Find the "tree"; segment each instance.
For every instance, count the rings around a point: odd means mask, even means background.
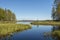
[[[60,2],[57,6],[56,11],[56,15],[57,19],[55,20],[60,20]]]
[[[60,2],[57,0],[55,0],[54,3],[52,10],[52,16],[53,20],[60,20]]]
[[[8,9],[4,9],[0,8],[0,21],[15,21],[16,20],[16,16],[15,15],[12,11]]]
[[[0,20],[2,20],[3,21],[5,17],[5,14],[3,9],[1,7],[0,9]]]
[[[16,21],[16,17],[14,13],[12,15],[12,20],[15,21]]]
[[[55,16],[55,12],[56,14],[55,9],[53,6],[52,11],[52,17],[54,21]]]

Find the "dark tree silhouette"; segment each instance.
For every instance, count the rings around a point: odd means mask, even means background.
[[[60,0],[55,0],[54,3],[52,10],[52,16],[53,20],[60,20]]]

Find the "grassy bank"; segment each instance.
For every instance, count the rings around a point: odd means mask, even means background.
[[[26,30],[31,28],[31,26],[26,24],[0,24],[0,37],[3,37],[11,34],[15,32],[20,31]]]
[[[52,32],[52,36],[53,38],[56,37],[60,40],[60,30],[55,30],[57,31]]]
[[[59,22],[55,21],[35,21],[30,23],[33,25],[60,25],[60,20]]]

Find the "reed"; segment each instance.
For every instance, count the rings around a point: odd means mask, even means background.
[[[55,37],[60,37],[60,30],[55,30],[57,31],[52,32],[52,36]]]
[[[0,37],[9,35],[15,32],[20,31],[26,30],[31,28],[31,26],[26,24],[12,24],[14,23],[11,24],[7,23],[9,24],[5,23],[7,24],[0,24]]]

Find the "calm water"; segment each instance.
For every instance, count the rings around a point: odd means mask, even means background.
[[[32,25],[32,28],[27,30],[25,30],[21,32],[17,32],[13,34],[14,35],[10,37],[9,40],[53,40],[51,34],[51,33],[54,29],[54,27],[53,26],[45,25]],[[29,24],[29,22],[27,23],[22,23],[25,24]],[[8,40],[8,39],[7,38],[7,40]]]
[[[40,26],[34,25],[36,26],[32,25],[32,28],[24,31],[20,32],[14,34],[11,39],[14,40],[51,40],[51,38],[50,37],[46,38],[48,37],[44,37],[44,32],[51,32],[52,30],[52,26]]]

